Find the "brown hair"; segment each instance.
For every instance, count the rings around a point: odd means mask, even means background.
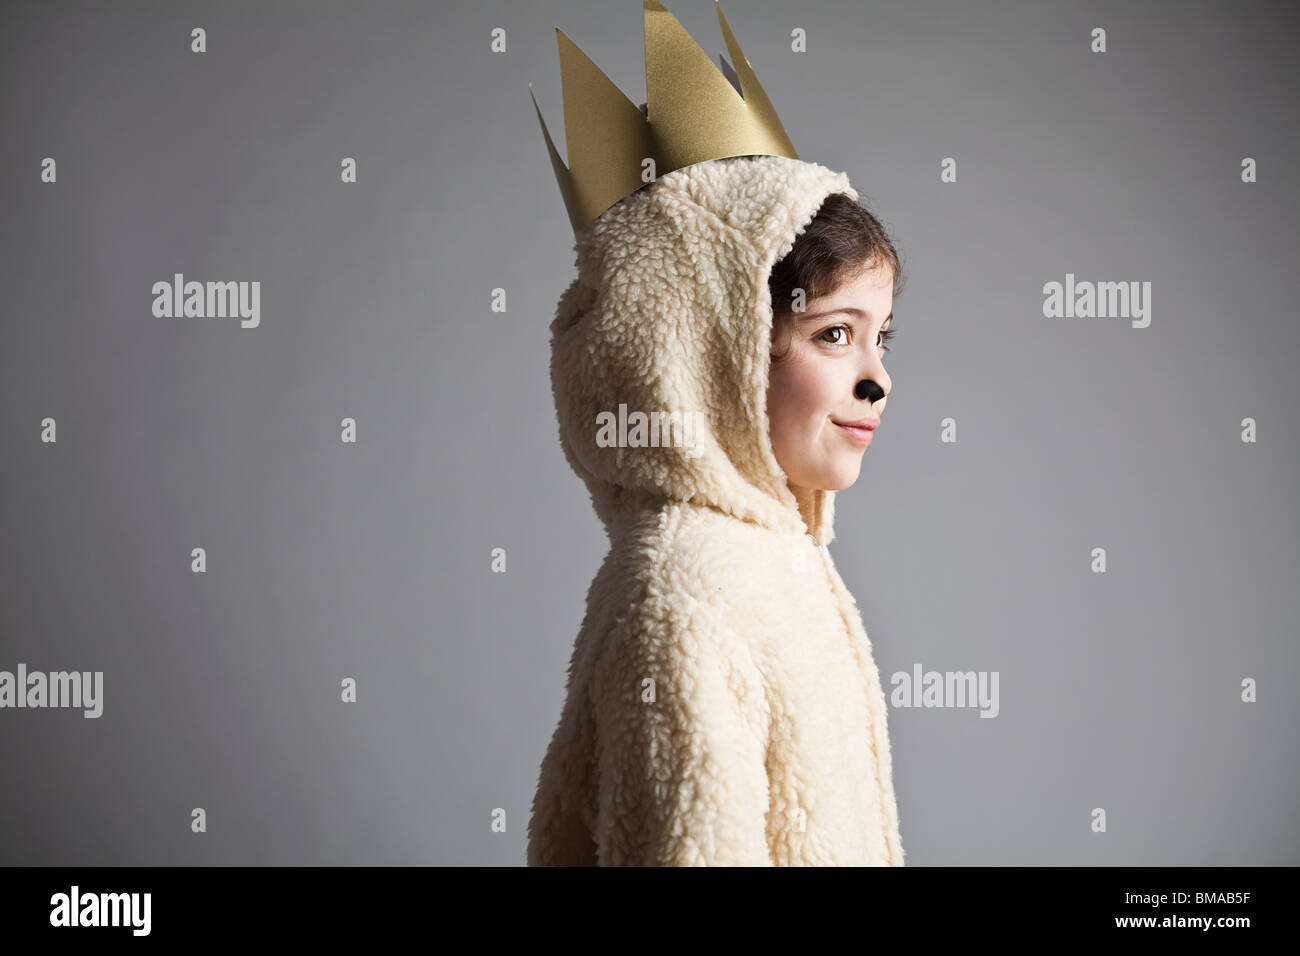
[[[905,280],[899,254],[883,226],[866,208],[845,193],[835,193],[828,196],[813,219],[796,240],[790,252],[773,267],[768,280],[773,313],[772,344],[793,327],[795,290],[803,289],[805,302],[833,293],[841,285],[869,269],[887,268],[893,273],[894,295],[901,294]],[[789,351],[779,355],[772,353],[771,360],[778,363]]]

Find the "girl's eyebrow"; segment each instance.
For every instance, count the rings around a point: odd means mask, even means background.
[[[840,313],[850,313],[861,319],[869,319],[870,315],[866,311],[852,307],[843,307],[823,310],[815,313],[806,313],[800,316],[797,321],[803,323],[829,315]],[[892,310],[881,324],[882,326],[894,319]]]

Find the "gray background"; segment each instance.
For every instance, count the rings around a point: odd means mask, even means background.
[[[527,92],[530,81],[561,149],[564,123],[554,27],[562,27],[636,103],[645,100],[640,2],[535,3],[6,3],[0,10],[4,297],[0,376],[0,669],[104,670],[104,717],[63,710],[0,710],[0,861],[45,864],[520,864],[539,763],[559,715],[568,656],[606,540],[560,449],[549,383],[548,321],[574,272],[572,236]],[[835,560],[862,608],[882,677],[913,668],[999,671],[1001,711],[889,710],[901,828],[909,864],[1293,864],[1300,862],[1297,457],[1296,245],[1294,3],[789,2],[728,0],[723,10],[803,157],[844,171],[897,238],[909,273],[889,362],[895,390],[857,485],[839,495]],[[262,281],[262,326],[243,330],[236,319],[153,318],[151,285],[177,272],[196,280]],[[1044,319],[1042,285],[1077,278],[1152,282],[1153,321]],[[712,2],[667,4],[710,55],[723,47]],[[359,183],[338,182],[343,156],[358,158]],[[359,444],[338,441],[342,417],[358,419]],[[192,26],[207,27],[208,53],[188,52]],[[1258,159],[1259,183],[1240,183],[1241,157]],[[58,159],[58,185],[38,181],[43,157]],[[1107,28],[1109,53],[1089,52],[1092,27]],[[1091,548],[1107,548],[1108,574],[1089,571]],[[43,417],[58,419],[58,444],[39,442]],[[1259,702],[1239,701],[1241,678],[1259,680]],[[358,678],[358,703],[339,702],[343,677]],[[208,574],[189,571],[194,546],[208,549]],[[191,808],[207,809],[208,833],[190,833]],[[789,51],[792,28],[807,29],[809,53]],[[940,161],[958,160],[958,183],[939,182]],[[1108,833],[1090,832],[1091,808],[1106,808]],[[507,53],[488,51],[493,27],[507,30]],[[1246,416],[1258,420],[1258,444],[1238,438]],[[957,444],[939,442],[945,417],[958,421]],[[508,573],[490,573],[495,547],[507,549]],[[508,290],[508,312],[489,310],[496,287]]]

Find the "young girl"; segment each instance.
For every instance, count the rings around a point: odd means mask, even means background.
[[[564,456],[585,483],[609,537],[609,551],[588,592],[587,610],[570,659],[565,707],[542,763],[529,829],[529,865],[903,865],[883,691],[859,612],[831,559],[835,493],[853,483],[892,384],[882,363],[901,272],[896,251],[843,173],[778,155],[717,159],[677,169],[611,207],[578,238],[578,276],[564,293],[551,326],[553,386]]]

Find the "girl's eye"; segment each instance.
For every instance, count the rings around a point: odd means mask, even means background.
[[[847,334],[852,331],[848,325],[840,324],[827,329],[822,333],[823,341],[829,341],[824,338],[824,336],[837,331],[842,330]],[[834,345],[846,344],[842,341],[828,342]]]
[[[843,341],[830,341],[825,338],[825,336],[838,331],[842,331],[846,334],[852,333],[851,327],[845,324],[840,324],[827,329],[819,336],[823,341],[827,341],[833,345],[847,344]],[[894,334],[894,329],[891,327],[882,330],[878,333],[877,346],[887,351],[890,349],[886,343],[891,339]]]

